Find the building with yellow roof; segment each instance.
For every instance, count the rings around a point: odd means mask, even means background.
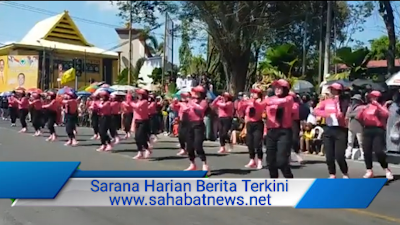
[[[87,85],[89,80],[100,81],[111,83],[116,79],[118,72],[118,53],[98,48],[89,43],[83,36],[67,11],[39,22],[26,34],[20,42],[13,43],[0,47],[0,92],[5,91],[9,91],[18,87],[31,88],[40,88],[44,89],[55,88],[62,86],[69,86],[74,87],[74,81],[63,85],[59,82],[64,72],[73,67],[73,59],[81,59],[84,65],[82,74],[78,79],[78,88]]]

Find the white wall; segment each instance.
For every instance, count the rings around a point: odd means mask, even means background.
[[[154,90],[158,87],[152,84],[152,82],[153,80],[148,76],[152,74],[152,73],[155,68],[162,68],[162,61],[163,61],[161,56],[157,56],[149,58],[144,62],[144,64],[141,69],[139,74],[139,78],[141,78],[144,84],[139,86],[148,90]]]

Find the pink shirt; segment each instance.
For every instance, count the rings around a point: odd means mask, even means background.
[[[222,102],[222,99],[218,98],[214,100],[211,105],[218,108],[218,114],[219,118],[226,118],[233,117],[234,110],[234,106],[232,102],[230,101],[226,102]]]
[[[183,114],[189,110],[189,107],[187,103],[185,102],[178,102],[176,101],[171,104],[171,106],[172,110],[178,112],[178,117],[181,119],[183,119]]]
[[[78,107],[78,102],[74,99],[71,99],[67,100],[63,100],[62,103],[63,103],[66,110],[66,113],[69,114],[73,114],[77,113]]]
[[[104,116],[112,115],[111,114],[112,110],[111,105],[109,101],[103,101],[105,102],[101,102],[97,103],[97,107],[99,110],[99,115]]]
[[[300,104],[297,102],[293,102],[293,106],[292,110],[293,116],[293,120],[300,120],[300,116],[299,114],[300,112],[299,107],[300,109]]]
[[[157,103],[155,102],[149,102],[148,108],[149,114],[149,115],[153,115],[157,113]]]
[[[58,102],[54,99],[52,100],[51,101],[51,102],[42,106],[42,108],[45,108],[52,111],[56,111],[54,112],[58,111],[59,106]]]
[[[149,119],[149,115],[148,104],[149,106],[147,99],[145,100],[139,100],[135,102],[131,102],[130,104],[133,110],[134,116],[134,120],[145,120]]]
[[[120,113],[120,109],[121,103],[117,101],[111,101],[110,104],[111,109],[111,113],[112,115],[116,115]]]
[[[339,105],[339,101],[337,98],[335,99],[330,98],[322,101],[317,105],[313,112],[315,115],[321,117],[326,118],[330,117],[331,114],[334,114],[336,117],[338,121],[340,127],[346,127],[345,118],[345,117],[341,111]]]
[[[194,121],[192,122],[199,121],[203,121],[205,114],[205,112],[208,106],[206,101],[204,100],[203,100],[199,103],[194,102],[197,100],[190,100],[187,105],[188,107],[188,108],[185,112],[189,113],[188,114],[189,121]]]
[[[29,107],[29,101],[27,97],[24,97],[19,100],[17,99],[14,100],[18,103],[18,108],[21,109],[28,109]]]
[[[259,100],[250,99],[248,100],[243,100],[239,102],[238,110],[240,111],[244,111],[245,113],[245,122],[255,122],[262,121],[262,115],[264,111],[266,104],[266,103]],[[251,117],[249,114],[252,109],[255,110],[255,114]]]
[[[127,102],[129,101],[125,101],[121,103],[121,109],[123,113],[132,113],[133,109],[132,106]]]
[[[13,96],[12,96],[8,98],[8,103],[9,107],[17,108],[18,106],[18,102],[16,101],[17,99]]]
[[[272,96],[274,97],[269,97],[264,100],[264,101],[266,105],[266,115],[267,113],[266,127],[267,129],[280,128],[290,128],[292,127],[293,119],[293,105],[294,101],[292,96],[287,96],[284,98],[280,98],[276,96]],[[280,122],[276,117],[277,112],[279,108],[283,109],[283,114],[281,120]]]
[[[36,99],[28,103],[36,110],[41,110],[42,108],[42,103],[41,99]]]
[[[357,116],[357,117],[364,126],[368,126],[375,127],[385,128],[389,114],[389,112],[387,108],[382,106],[378,103],[370,103],[362,108]]]

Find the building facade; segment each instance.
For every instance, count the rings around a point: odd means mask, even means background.
[[[58,15],[48,18],[37,23],[24,37],[21,41],[4,46],[0,48],[0,91],[9,91],[17,87],[50,89],[65,86],[75,87],[75,82],[72,81],[65,84],[60,83],[63,73],[72,67],[73,59],[82,59],[84,66],[82,75],[77,78],[78,89],[88,85],[90,80],[100,81],[104,81],[111,84],[115,81],[118,75],[118,53],[98,48],[89,43],[83,36],[66,10],[65,12]]]

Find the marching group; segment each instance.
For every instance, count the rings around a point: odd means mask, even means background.
[[[271,178],[279,178],[279,169],[285,178],[293,178],[290,164],[292,148],[298,155],[302,145],[301,140],[309,130],[303,130],[300,118],[301,110],[301,98],[290,90],[290,84],[285,80],[281,79],[272,83],[273,92],[263,97],[263,91],[256,88],[251,89],[249,98],[243,98],[234,102],[233,97],[227,92],[222,94],[211,102],[206,100],[206,89],[202,86],[193,87],[190,92],[181,93],[180,99],[173,99],[170,104],[170,108],[178,114],[179,122],[178,138],[180,146],[179,155],[187,155],[189,159],[189,167],[185,170],[198,170],[195,161],[196,156],[202,161],[202,170],[210,171],[203,145],[205,138],[205,129],[204,118],[207,110],[212,109],[217,111],[219,124],[218,134],[220,143],[219,153],[226,154],[233,148],[231,134],[233,118],[238,111],[243,113],[246,132],[245,143],[248,149],[250,161],[244,166],[253,169],[262,169],[264,156],[263,145],[265,145],[267,166]],[[114,145],[118,144],[121,139],[130,138],[133,130],[138,152],[134,159],[146,159],[151,157],[153,144],[157,141],[157,134],[159,130],[159,118],[157,112],[160,102],[156,100],[156,96],[143,89],[136,89],[134,93],[130,92],[124,97],[111,94],[105,90],[96,91],[85,103],[91,112],[91,123],[94,133],[93,139],[100,139],[100,146],[96,151],[112,151]],[[26,116],[30,113],[33,127],[35,131],[34,136],[40,136],[45,123],[50,133],[46,141],[55,141],[57,137],[54,127],[63,111],[65,119],[65,130],[68,136],[67,146],[75,146],[79,144],[76,139],[79,101],[74,91],[67,91],[59,98],[55,92],[51,91],[43,93],[27,93],[23,90],[16,90],[7,99],[12,126],[15,126],[17,116],[19,116],[22,128],[20,132],[24,134],[27,130]],[[324,119],[323,134],[321,138],[329,174],[329,178],[336,178],[336,162],[344,178],[349,178],[348,167],[346,160],[348,156],[348,110],[353,109],[348,99],[343,98],[343,86],[339,83],[334,83],[329,86],[329,94],[315,106],[310,115]],[[358,109],[350,116],[363,126],[361,146],[366,167],[364,178],[370,178],[374,176],[372,169],[374,152],[381,166],[385,171],[387,179],[393,180],[393,175],[388,166],[384,149],[385,143],[386,122],[389,115],[386,105],[381,105],[378,100],[382,96],[379,91],[374,90],[368,93],[364,104],[359,104]],[[120,138],[117,131],[121,124],[121,118],[125,136]]]

